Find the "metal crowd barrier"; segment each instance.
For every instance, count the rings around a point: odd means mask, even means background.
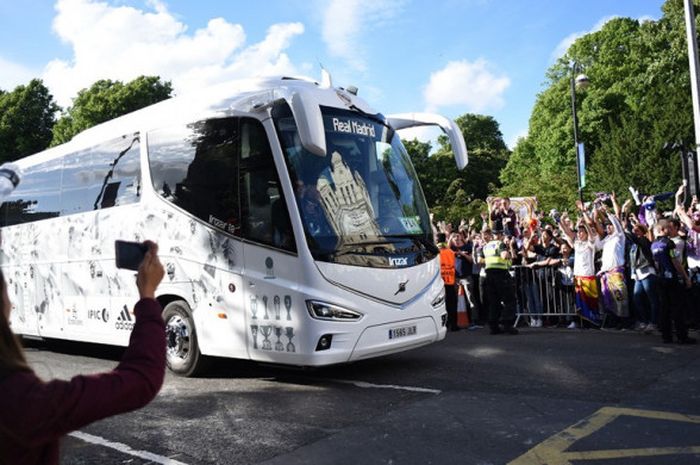
[[[539,318],[577,316],[575,303],[573,283],[569,284],[561,276],[557,267],[548,267],[533,268],[522,266],[512,266],[511,271],[514,275],[516,289],[517,309],[515,325],[517,325],[521,317],[535,317]]]

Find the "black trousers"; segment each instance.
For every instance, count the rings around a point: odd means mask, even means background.
[[[672,340],[672,322],[675,327],[676,336],[678,340],[683,340],[688,337],[688,333],[685,318],[684,306],[686,290],[684,286],[676,280],[661,278],[659,282],[660,299],[661,303],[659,320],[661,333],[664,340]]]
[[[480,319],[482,323],[488,321],[488,316],[490,311],[490,307],[487,294],[486,293],[485,282],[486,278],[485,275],[479,275],[478,280],[479,297],[480,307]]]
[[[445,284],[445,302],[447,313],[447,330],[454,330],[458,329],[457,324],[457,290],[456,285],[449,285]]]
[[[514,281],[507,270],[494,269],[492,270],[487,269],[484,281],[484,293],[489,306],[489,326],[493,329],[497,329],[500,321],[504,326],[512,326],[515,320],[516,310],[516,294]]]
[[[481,297],[479,281],[479,275],[472,274],[467,277],[467,292],[470,296],[470,304],[472,304],[470,308],[471,316],[471,321],[476,324],[481,323],[484,317],[481,301]]]
[[[700,328],[700,305],[697,304],[700,302],[700,269],[696,268],[693,275],[693,285],[687,296],[686,315],[686,320],[693,328],[698,329]]]

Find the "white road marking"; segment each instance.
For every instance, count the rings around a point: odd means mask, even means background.
[[[69,435],[87,442],[98,445],[114,449],[123,453],[164,465],[188,465],[184,463],[149,452],[145,451],[137,451],[125,444],[110,441],[103,438],[82,432],[78,431],[69,433]]]
[[[436,394],[440,394],[441,390],[418,387],[407,386],[393,385],[386,385],[374,384],[362,381],[346,380],[341,380],[336,379],[328,381],[345,384],[350,384],[361,388],[365,388],[386,389],[405,390],[406,391],[427,393]]]

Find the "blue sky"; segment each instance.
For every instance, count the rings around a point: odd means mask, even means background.
[[[527,132],[529,118],[537,93],[543,90],[545,72],[576,37],[599,28],[607,20],[618,15],[645,20],[660,18],[662,0],[341,0],[22,0],[0,0],[0,89],[8,90],[41,76],[61,105],[66,107],[78,90],[101,78],[129,80],[141,74],[155,74],[172,81],[177,93],[185,93],[192,88],[235,78],[274,74],[299,75],[320,79],[320,63],[331,72],[335,86],[357,85],[362,97],[384,114],[412,111],[434,111],[453,118],[468,112],[492,115],[498,122],[509,146]]]

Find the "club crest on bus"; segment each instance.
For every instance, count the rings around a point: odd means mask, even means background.
[[[406,291],[406,287],[408,282],[410,282],[407,280],[403,282],[400,282],[399,285],[398,289],[395,293],[394,295],[398,295],[398,294]]]

